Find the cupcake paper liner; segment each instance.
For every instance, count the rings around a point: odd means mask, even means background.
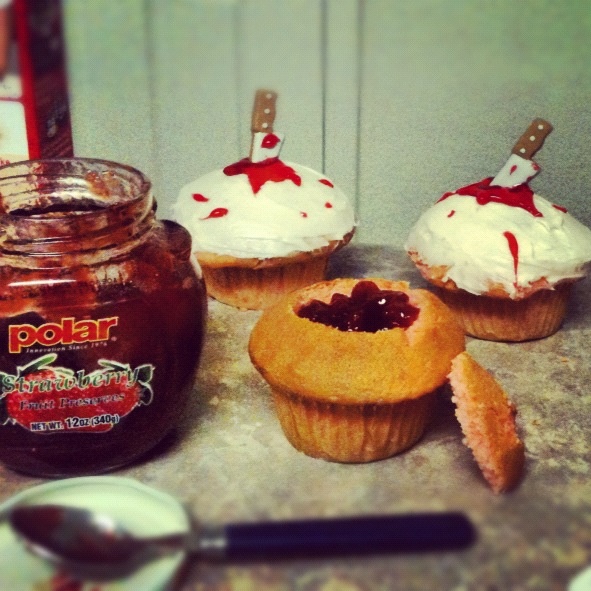
[[[395,403],[379,404],[341,404],[323,401],[318,401],[273,388],[273,397],[280,424],[289,442],[297,449],[310,456],[336,462],[349,463],[357,463],[374,461],[392,456],[407,449],[420,439],[430,418],[435,399],[433,393]]]
[[[450,290],[443,288],[437,288],[437,293],[455,314],[467,334],[484,340],[517,342],[548,337],[559,329],[566,314],[572,283],[558,284],[555,289],[545,289],[535,292],[529,297],[519,300],[513,300],[509,298],[498,298],[472,294],[462,290]]]
[[[310,259],[279,266],[270,266],[258,268],[234,267],[220,267],[216,268],[202,265],[202,270],[208,294],[216,300],[238,308],[256,310],[267,308],[276,302],[283,295],[301,287],[324,280],[329,255],[321,255]]]

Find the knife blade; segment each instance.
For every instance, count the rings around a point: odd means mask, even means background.
[[[526,183],[538,173],[541,168],[532,159],[533,155],[541,148],[548,134],[552,131],[553,127],[548,121],[540,118],[535,118],[513,147],[509,158],[505,164],[494,178],[490,184],[503,187],[514,187]]]

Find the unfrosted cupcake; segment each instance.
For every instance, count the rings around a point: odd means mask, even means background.
[[[503,341],[521,341],[548,336],[558,330],[565,316],[573,283],[586,275],[591,257],[591,231],[579,222],[562,207],[552,203],[534,193],[526,182],[540,169],[530,158],[541,145],[551,126],[543,120],[536,119],[514,147],[512,155],[499,175],[445,194],[418,219],[404,245],[424,277],[438,288],[437,293],[456,314],[468,334],[485,339]]]
[[[421,437],[430,418],[438,388],[446,382],[453,358],[465,348],[464,333],[449,310],[436,296],[425,290],[410,289],[407,283],[376,279],[338,279],[312,285],[285,296],[274,306],[264,311],[251,333],[249,351],[253,364],[270,385],[277,414],[286,437],[295,448],[311,456],[339,462],[365,462],[389,457],[410,447]]]
[[[253,139],[250,157],[209,173],[183,187],[174,206],[174,217],[189,230],[193,239],[193,249],[202,269],[208,293],[216,299],[239,308],[250,309],[266,308],[287,292],[323,280],[330,255],[350,241],[355,229],[354,209],[344,193],[327,177],[307,167],[280,160],[278,156],[283,137],[272,132],[276,94],[268,91],[258,91],[253,112]]]

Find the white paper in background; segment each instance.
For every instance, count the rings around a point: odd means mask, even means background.
[[[19,102],[11,100],[0,100],[0,164],[4,164],[8,161],[11,162],[28,159],[29,155],[26,128],[24,106]]]

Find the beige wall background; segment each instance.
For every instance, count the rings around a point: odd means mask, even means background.
[[[64,0],[76,154],[84,156],[108,158],[140,167],[153,179],[161,217],[167,217],[180,186],[194,178],[243,157],[248,153],[250,113],[255,88],[268,85],[279,92],[276,129],[287,133],[282,158],[311,166],[332,177],[354,199],[360,221],[357,242],[400,247],[416,217],[446,191],[495,174],[507,158],[513,144],[535,116],[550,120],[555,128],[536,158],[543,171],[531,184],[537,192],[566,207],[583,222],[591,226],[591,0],[275,0]]]

